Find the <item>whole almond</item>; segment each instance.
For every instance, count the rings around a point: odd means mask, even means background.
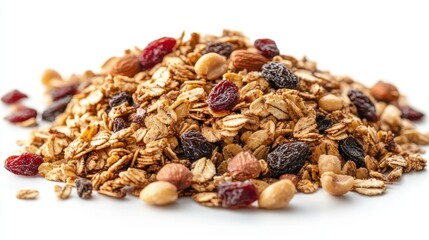
[[[110,72],[110,74],[114,76],[118,75],[130,77],[133,77],[142,70],[141,65],[139,61],[137,56],[133,54],[129,54],[119,59],[113,66]]]
[[[398,100],[400,96],[398,89],[393,85],[382,81],[378,81],[370,90],[371,94],[375,99],[379,101],[390,102]]]
[[[258,161],[251,153],[247,152],[240,152],[240,153],[230,160],[228,164],[228,170],[232,177],[237,180],[242,181],[258,177],[261,171],[261,166]]]
[[[249,71],[260,71],[263,65],[269,61],[269,59],[258,53],[249,51],[247,50],[237,50],[232,53],[230,57],[232,65],[239,70],[247,69]]]
[[[181,164],[174,163],[170,163],[161,168],[156,177],[157,181],[164,181],[169,182],[176,186],[176,187],[179,191],[187,188],[191,185],[192,181],[193,175],[189,169],[183,165]]]

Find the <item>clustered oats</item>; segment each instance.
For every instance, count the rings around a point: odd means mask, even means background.
[[[249,206],[258,199],[260,208],[285,208],[296,192],[313,193],[322,187],[331,195],[341,195],[350,191],[369,196],[383,194],[389,184],[400,179],[403,173],[423,170],[426,165],[421,146],[429,144],[429,134],[419,133],[408,119],[414,119],[410,108],[394,86],[380,81],[371,89],[347,77],[334,75],[329,72],[318,69],[315,62],[280,54],[274,41],[267,39],[258,39],[256,48],[239,32],[225,30],[221,36],[191,34],[190,40],[184,40],[183,34],[177,39],[163,38],[150,43],[146,49],[128,49],[123,57],[113,57],[104,64],[100,73],[86,72],[82,75],[73,75],[70,80],[78,84],[78,92],[49,128],[35,130],[24,146],[24,151],[42,156],[44,161],[38,168],[39,174],[48,180],[66,182],[65,187],[55,187],[58,198],[66,198],[70,195],[68,186],[77,184],[80,188],[79,197],[90,198],[92,190],[111,197],[124,198],[128,192],[151,204],[164,205],[175,201],[178,197],[187,196],[205,206],[231,208]],[[48,90],[68,84],[55,71],[49,70],[44,74],[43,81]],[[162,55],[152,56],[150,50],[155,45],[161,49]],[[85,178],[93,187],[86,186]]]

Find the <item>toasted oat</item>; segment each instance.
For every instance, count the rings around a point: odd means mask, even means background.
[[[16,195],[16,198],[21,199],[27,200],[32,199],[34,199],[38,197],[39,195],[39,191],[32,189],[21,189],[23,190],[19,190]]]

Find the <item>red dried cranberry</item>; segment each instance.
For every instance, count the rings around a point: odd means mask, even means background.
[[[280,52],[275,42],[276,41],[266,38],[262,39],[257,39],[254,43],[255,48],[259,50],[264,56],[268,58],[272,58],[280,54]]]
[[[227,80],[224,80],[220,82],[210,91],[210,93],[208,97],[208,104],[211,110],[215,112],[218,112],[224,110],[232,110],[239,100],[240,96],[238,87],[231,81]]]
[[[9,121],[11,123],[18,123],[23,122],[29,119],[38,117],[37,116],[37,111],[31,108],[23,106],[20,106],[17,110],[9,115],[10,116],[5,117],[5,120]]]
[[[228,208],[234,208],[245,207],[249,205],[258,199],[258,190],[250,180],[247,180],[243,182],[227,182],[221,183],[218,187],[218,194],[222,201],[222,206]]]
[[[409,106],[405,106],[401,108],[401,117],[407,119],[411,120],[412,121],[416,121],[420,120],[424,117],[424,113],[420,112]]]
[[[60,99],[52,103],[42,114],[42,119],[46,121],[50,121],[50,122],[54,121],[57,116],[64,112],[69,102],[71,101],[72,97],[73,96],[67,96],[65,97]]]
[[[58,100],[67,96],[75,95],[77,92],[77,86],[75,85],[70,85],[68,86],[67,86],[56,88],[52,90],[51,94],[53,101],[54,101]]]
[[[142,54],[139,60],[141,64],[144,69],[149,69],[151,68],[162,61],[164,57],[165,56],[173,51],[174,46],[176,45],[176,41],[174,38],[168,37],[164,37],[153,41],[147,45],[145,49],[143,49]]]
[[[14,90],[13,90],[4,95],[1,99],[4,103],[8,104],[12,104],[15,103],[24,98],[25,98],[29,97],[25,94],[16,89]]]
[[[38,168],[43,162],[43,158],[40,156],[35,154],[29,153],[24,153],[20,155],[14,155],[7,158],[4,163],[4,167],[9,171],[17,175],[29,176],[33,176],[38,174]]]

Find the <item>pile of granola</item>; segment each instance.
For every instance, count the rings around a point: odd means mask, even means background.
[[[100,73],[87,72],[81,76],[75,75],[68,82],[51,70],[44,75],[43,83],[50,89],[67,86],[72,80],[79,90],[69,101],[65,111],[57,116],[50,127],[33,131],[30,141],[22,143],[24,152],[42,157],[44,162],[38,165],[38,173],[48,180],[66,182],[66,187],[57,186],[55,191],[60,198],[69,197],[71,189],[68,185],[78,185],[79,196],[90,197],[91,191],[117,198],[125,198],[128,192],[151,204],[164,205],[173,202],[180,196],[190,196],[197,202],[206,206],[234,208],[251,206],[257,201],[260,208],[285,208],[296,192],[313,193],[322,187],[328,193],[338,196],[351,191],[370,196],[384,193],[388,184],[399,180],[403,173],[423,170],[426,165],[421,146],[429,143],[429,135],[418,132],[409,120],[419,120],[423,115],[411,108],[392,84],[379,82],[370,89],[348,77],[336,76],[327,71],[319,70],[315,62],[282,54],[272,39],[258,39],[253,44],[239,32],[225,30],[221,36],[193,34],[185,42],[183,33],[178,39],[162,38],[151,43],[144,49],[127,50],[124,57],[113,57],[104,64]]]

